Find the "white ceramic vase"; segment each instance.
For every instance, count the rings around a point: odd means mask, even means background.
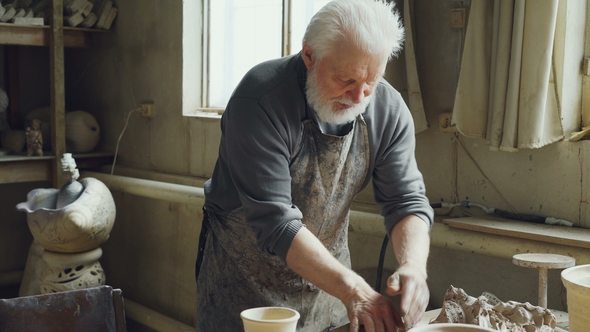
[[[66,113],[65,118],[66,144],[67,145],[66,150],[71,153],[83,153],[92,151],[96,146],[100,138],[100,127],[97,121],[93,115],[84,111],[75,111],[73,112]]]
[[[17,205],[17,209],[27,213],[28,226],[34,238],[41,246],[47,250],[59,253],[76,253],[88,251],[97,248],[109,238],[115,220],[116,212],[114,200],[110,191],[102,182],[94,178],[84,178],[78,181],[85,187],[82,195],[72,203],[56,210],[59,189],[35,189],[28,193],[27,201]]]

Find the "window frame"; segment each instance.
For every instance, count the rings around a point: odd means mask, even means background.
[[[196,10],[197,1],[189,1],[185,0],[183,3],[183,35],[182,39],[183,45],[183,79],[182,84],[183,96],[183,116],[190,116],[208,118],[219,118],[226,108],[218,107],[208,107],[209,101],[208,85],[209,75],[210,38],[210,8],[209,4],[211,0],[200,0],[200,10]],[[291,2],[297,0],[282,0],[282,23],[281,56],[290,55],[292,51],[291,38]],[[201,39],[197,42],[193,39],[195,35],[200,35]],[[199,20],[194,20],[194,14],[198,12]],[[195,77],[199,77],[200,82],[196,84]],[[196,89],[199,93],[194,93]],[[198,67],[199,72],[196,71]]]

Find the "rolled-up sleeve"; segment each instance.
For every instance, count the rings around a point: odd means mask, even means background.
[[[393,227],[402,219],[409,215],[416,215],[422,219],[431,227],[434,219],[434,213],[426,196],[426,191],[422,175],[418,168],[415,156],[415,135],[413,121],[409,110],[399,95],[394,99],[388,111],[395,115],[388,118],[390,123],[386,125],[382,136],[381,149],[376,159],[373,174],[373,187],[376,202],[382,207],[382,213],[387,234],[391,234]]]
[[[275,117],[275,112],[268,113],[256,99],[234,97],[230,100],[222,123],[225,139],[225,151],[227,155],[227,168],[240,199],[246,219],[253,229],[256,235],[258,247],[265,252],[276,255],[284,259],[294,237],[302,226],[302,212],[292,204],[291,191],[291,178],[289,168],[290,159],[289,136],[283,124],[284,120]],[[231,108],[239,108],[236,112]]]

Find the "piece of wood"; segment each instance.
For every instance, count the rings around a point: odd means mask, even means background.
[[[86,2],[85,6],[81,8],[82,15],[85,17],[87,17],[91,12],[94,6],[93,3],[89,2]]]
[[[590,229],[575,228],[571,227],[530,223],[511,220],[500,218],[494,218],[486,219],[474,217],[444,219],[443,222],[450,227],[482,232],[484,233],[500,235],[552,243],[583,248],[590,248]]]
[[[63,4],[65,12],[69,14],[73,14],[79,12],[81,12],[86,6],[88,2],[87,0],[64,0]]]
[[[91,12],[84,20],[79,26],[85,28],[90,28],[95,25],[96,21],[97,21],[97,17],[95,13]]]
[[[56,157],[54,161],[54,170],[60,169],[61,165],[60,159],[66,151],[65,126],[65,82],[64,59],[63,4],[61,0],[53,0],[51,3],[51,28],[49,48],[50,60],[50,80],[51,104],[52,152]],[[57,188],[61,188],[65,184],[65,180],[57,174],[60,172],[54,172],[53,185]]]
[[[6,5],[8,6],[4,7],[6,11],[5,12],[0,18],[0,22],[7,22],[11,19],[13,18],[16,13],[16,9],[12,6],[10,5]]]
[[[0,24],[0,44],[9,45],[43,46],[49,46],[49,38],[50,30],[48,26],[16,26],[10,23],[6,23],[4,24]],[[87,30],[64,28],[64,47],[86,48],[90,46],[91,38]],[[92,30],[101,31],[94,29]]]
[[[107,20],[111,10],[113,3],[113,1],[109,0],[106,0],[102,1],[97,1],[95,5],[96,13],[98,20],[95,26],[95,28],[102,28],[105,23]]]
[[[16,183],[42,181],[53,181],[53,162],[55,158],[51,156],[45,157],[30,157],[8,156],[2,156],[0,159],[0,183]]]
[[[84,21],[84,17],[83,17],[81,12],[76,12],[76,13],[70,16],[68,16],[64,18],[64,22],[68,25],[72,27],[75,27],[82,23]]]
[[[16,13],[14,15],[11,19],[23,17],[25,17],[26,11],[24,8],[19,8],[21,9],[16,9]]]
[[[116,16],[118,11],[117,8],[112,7],[106,20],[102,27],[102,29],[107,30],[109,30]]]
[[[14,18],[10,21],[14,24],[21,25],[26,25],[31,26],[29,25],[39,26],[43,26],[44,24],[44,19],[39,17],[21,17],[19,18]]]

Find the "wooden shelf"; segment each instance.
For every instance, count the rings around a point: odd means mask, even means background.
[[[59,163],[53,155],[45,156],[8,155],[0,156],[0,184],[5,183],[33,182],[40,181],[53,181],[54,165]],[[73,158],[75,159],[77,166],[80,170],[97,168],[103,165],[112,164],[114,157],[114,153],[102,152],[92,152],[94,153],[73,154]]]
[[[18,25],[6,23],[0,23],[0,44],[11,45],[38,46],[44,46],[46,47],[50,45],[49,40],[51,32],[51,27],[46,25],[44,26],[34,26]],[[63,37],[64,47],[81,48],[86,48],[91,46],[91,33],[105,33],[110,31],[108,30],[81,28],[63,27]]]
[[[590,249],[590,230],[581,228],[542,224],[519,221],[493,217],[488,219],[473,217],[465,217],[463,218],[449,218],[442,220],[445,224],[451,227],[481,232],[490,234],[508,236],[512,237],[545,242],[583,248]]]

